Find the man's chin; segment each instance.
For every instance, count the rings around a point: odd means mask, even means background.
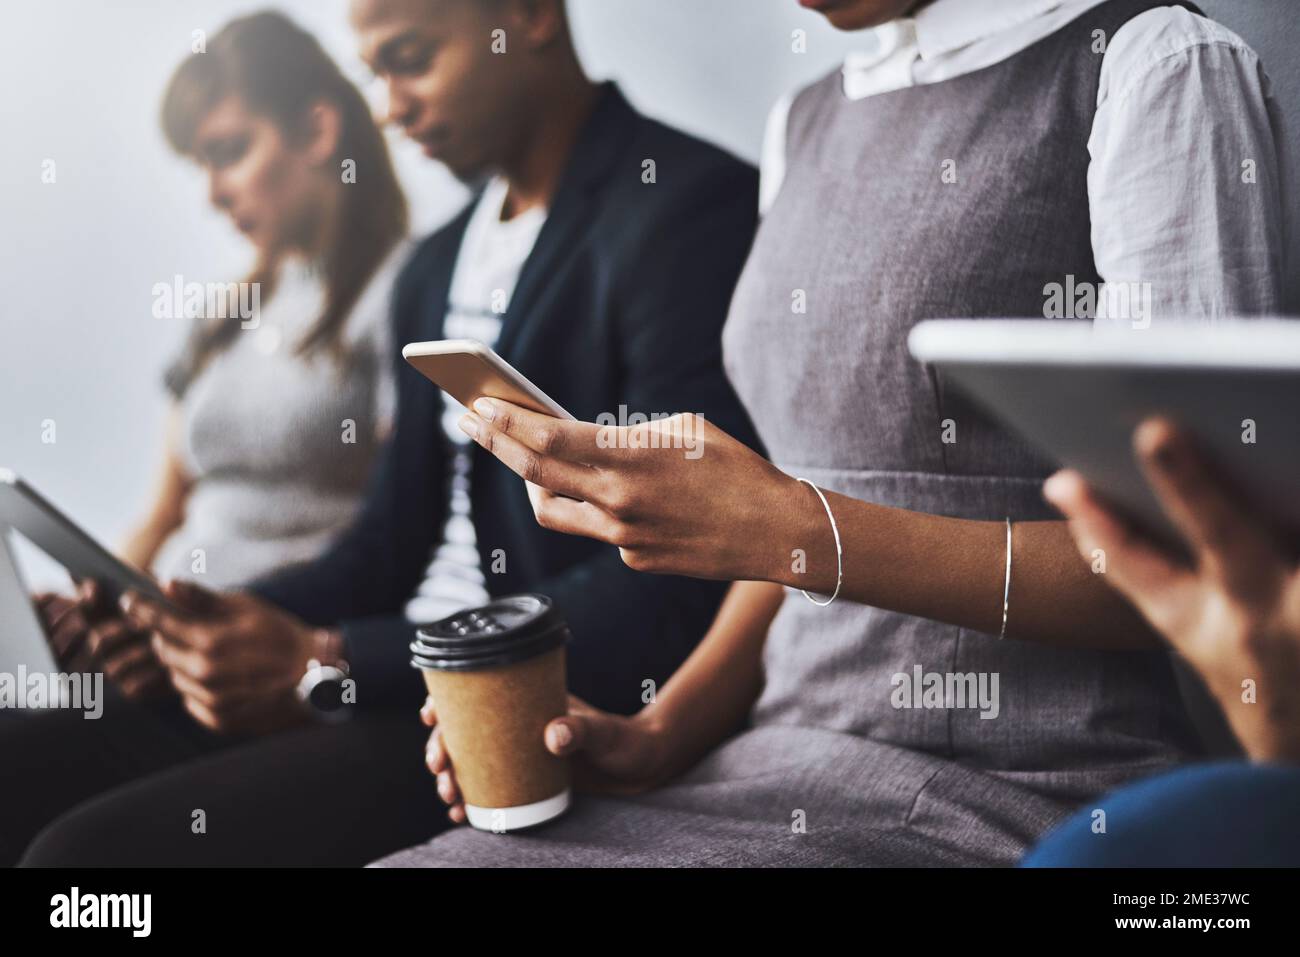
[[[430,156],[428,157],[439,162],[460,182],[466,185],[473,186],[480,184],[490,175],[490,171],[483,164],[466,162],[457,158],[444,155]]]

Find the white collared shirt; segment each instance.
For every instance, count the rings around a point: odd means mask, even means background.
[[[1258,57],[1243,40],[1221,25],[1178,7],[1161,7],[1140,14],[1106,40],[1096,111],[1090,136],[1088,185],[1094,257],[1099,274],[1108,283],[1150,282],[1155,318],[1199,318],[1279,312],[1282,294],[1282,205],[1278,151],[1268,108],[1269,83]],[[842,80],[845,97],[854,100],[912,86],[942,82],[1004,61],[1065,26],[1105,0],[935,0],[911,18],[900,18],[870,32],[875,47],[846,56]],[[760,206],[765,213],[775,200],[785,175],[786,122],[793,96],[783,97],[772,110],[763,143]]]

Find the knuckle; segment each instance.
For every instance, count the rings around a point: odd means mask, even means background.
[[[562,449],[564,442],[564,435],[559,429],[552,426],[538,426],[534,434],[534,447],[544,455],[555,455]]]
[[[205,684],[214,680],[216,676],[216,669],[214,664],[210,658],[204,657],[200,657],[195,664],[192,673],[193,678],[197,681]]]
[[[617,519],[625,519],[632,514],[636,506],[636,494],[622,482],[614,482],[609,486],[604,495],[602,504],[605,511]]]
[[[1257,660],[1266,652],[1268,643],[1262,630],[1244,626],[1235,637],[1234,643],[1241,654],[1248,660]]]
[[[1212,552],[1222,552],[1234,539],[1235,529],[1230,519],[1226,516],[1217,513],[1203,516],[1201,533],[1205,548]]]
[[[540,484],[542,469],[541,459],[536,455],[528,454],[521,460],[519,473],[524,480],[536,484]]]
[[[626,523],[619,521],[611,521],[607,529],[607,541],[622,550],[632,547],[633,542],[630,528]]]

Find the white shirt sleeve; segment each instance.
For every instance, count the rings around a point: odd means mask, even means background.
[[[1097,110],[1089,143],[1091,159],[1088,182],[1094,256],[1100,276],[1108,284],[1149,283],[1151,316],[1155,321],[1269,314],[1281,311],[1283,228],[1279,162],[1267,77],[1256,54],[1245,42],[1224,27],[1181,8],[1164,7],[1137,16],[1113,36],[1104,57]]]
[[[764,133],[760,163],[759,214],[763,217],[772,206],[784,180],[786,168],[786,152],[787,120],[793,100],[793,94],[784,94],[776,102],[769,113]]]

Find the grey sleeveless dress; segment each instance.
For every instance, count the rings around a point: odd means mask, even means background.
[[[1008,61],[964,77],[851,102],[842,96],[837,72],[802,92],[790,112],[788,174],[739,283],[725,335],[726,367],[778,466],[834,491],[880,504],[971,519],[1043,520],[1054,517],[1040,498],[1048,464],[976,412],[905,351],[909,328],[926,317],[1042,315],[1042,289],[1047,282],[1098,281],[1091,253],[1086,181],[1087,149],[1101,60],[1091,49],[1093,29],[1113,30],[1155,2],[1109,2]],[[817,608],[792,590],[772,625],[765,646],[766,685],[746,729],[673,784],[632,800],[583,796],[569,816],[531,833],[503,837],[461,829],[384,860],[388,865],[929,865],[1013,863],[1038,836],[1080,803],[1119,784],[1177,762],[1196,747],[1165,653],[1060,651],[843,601]],[[900,674],[909,684],[920,674],[998,676],[998,712],[941,700],[938,707],[898,707]],[[942,442],[944,419],[956,424],[956,443]],[[806,312],[791,311],[797,289],[806,292]]]

